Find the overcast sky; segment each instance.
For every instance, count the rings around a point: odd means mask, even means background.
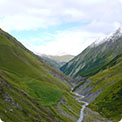
[[[0,28],[10,33],[20,41],[28,48],[33,51],[40,54],[58,55],[65,54],[69,54],[76,55],[80,53],[85,48],[96,40],[114,31],[119,27],[122,26],[122,0],[0,0]]]

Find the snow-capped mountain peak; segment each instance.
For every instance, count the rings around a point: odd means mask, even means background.
[[[109,34],[109,35],[101,37],[94,42],[93,43],[92,45],[91,43],[91,47],[100,45],[105,42],[107,41],[111,41],[109,40],[113,41],[111,42],[115,41],[121,37],[122,37],[122,28],[118,28],[115,32]]]

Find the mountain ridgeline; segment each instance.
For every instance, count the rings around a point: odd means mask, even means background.
[[[101,116],[107,118],[113,122],[117,122],[121,120],[122,116],[122,30],[119,28],[117,31],[111,34],[105,38],[99,43],[95,42],[84,50],[84,51],[63,66],[62,65],[61,69],[66,75],[70,76],[75,79],[74,82],[75,86],[74,84],[73,90],[81,95],[86,96],[82,99],[89,103],[88,107],[85,111],[85,114],[84,121],[89,122],[93,122],[95,117],[91,116],[91,112],[89,112],[89,109],[99,112]]]
[[[45,62],[52,64],[52,65],[57,67],[58,68],[59,68],[65,64],[73,58],[75,57],[72,55],[67,55],[57,56],[45,55],[40,56],[43,58]]]
[[[39,57],[27,49],[19,42],[13,37],[7,33],[0,29],[0,119],[4,121],[5,122],[60,122],[68,122],[68,121],[72,122],[76,121],[79,117],[80,110],[81,104],[74,100],[74,95],[70,93],[70,90],[71,84],[68,80],[68,78],[62,73],[57,70],[53,69],[50,65],[48,65]],[[70,104],[73,103],[75,104]]]
[[[81,76],[82,77],[86,77],[91,76],[108,67],[114,65],[116,59],[120,54],[121,56],[122,50],[122,34],[121,29],[118,29],[115,33],[111,34],[103,40],[103,42],[99,44],[98,42],[98,44],[94,42],[93,44],[88,47],[81,53],[70,61],[60,68],[65,74],[70,76],[73,77]]]

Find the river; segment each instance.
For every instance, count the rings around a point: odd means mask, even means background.
[[[4,122],[1,120],[0,118],[0,122]]]
[[[79,97],[76,98],[77,101],[83,103],[82,108],[81,106],[80,116],[78,120],[75,122],[82,122],[84,117],[84,111],[86,107],[88,104],[86,101],[82,101],[82,98],[86,97],[82,95],[77,94],[79,93],[71,92],[74,94]]]
[[[75,122],[82,122],[84,117],[84,111],[85,109],[88,104],[88,103],[84,101],[79,101],[82,103],[84,103],[84,105],[82,105],[81,111],[80,114],[80,118]]]

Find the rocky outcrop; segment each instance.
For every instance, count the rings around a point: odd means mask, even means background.
[[[88,102],[89,103],[90,103],[96,99],[102,91],[101,89],[92,93],[87,94],[83,100]]]
[[[91,81],[90,79],[87,79],[84,83],[75,90],[75,92],[81,95],[85,96],[85,98],[83,98],[83,101],[85,101],[89,103],[90,103],[96,99],[102,91],[102,89],[97,90],[99,91],[92,92],[92,91],[94,88],[95,87],[90,85]],[[82,80],[81,82],[83,82]]]
[[[58,69],[54,71],[52,71],[48,72],[56,78],[61,80],[60,81],[64,82],[66,84],[71,88],[72,87],[72,83],[70,82],[71,80],[72,79],[66,76],[60,71]],[[57,71],[57,72],[56,73],[56,71]]]
[[[75,114],[77,113],[74,113],[70,107],[70,106],[67,105],[67,103],[63,97],[58,103],[57,106],[57,108],[60,113],[61,114],[67,118],[71,119],[69,121],[71,120],[75,122],[77,120],[73,115],[72,117],[71,113]],[[61,106],[62,105],[66,108],[68,108],[66,109],[72,112],[70,113],[65,111]]]
[[[5,90],[5,86],[6,87],[11,90],[11,86],[9,86],[9,84],[5,81],[7,80],[3,79],[0,75],[0,98],[1,98],[6,102],[10,104],[13,108],[18,108],[16,109],[22,110],[21,106],[16,102],[15,101],[11,95]],[[8,109],[11,111],[13,111],[13,109]]]
[[[115,121],[107,120],[109,119],[103,117],[97,112],[93,111],[87,107],[86,108],[84,112],[85,114],[84,113],[84,118],[83,122],[113,122]]]

